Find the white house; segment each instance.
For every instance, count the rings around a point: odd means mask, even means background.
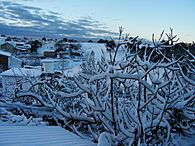
[[[21,59],[17,58],[14,56],[10,56],[8,60],[8,66],[9,70],[11,68],[21,68],[23,63],[23,61]]]
[[[2,78],[2,91],[3,95],[8,96],[9,96],[13,95],[16,88],[17,87],[21,88],[19,89],[28,90],[31,86],[32,84],[36,82],[41,74],[41,70],[39,69],[35,69],[17,68],[13,68],[8,70],[0,74],[0,75]]]
[[[8,63],[9,65],[9,58],[11,57],[11,53],[5,52],[0,50],[0,73],[8,69],[9,67]]]
[[[41,61],[42,71],[45,73],[54,73],[56,71],[65,71],[63,70],[67,69],[68,62],[69,60],[57,58],[53,59],[54,58],[49,58],[47,59],[42,59]]]
[[[29,44],[24,43],[26,42],[20,42],[8,41],[3,42],[5,43],[0,44],[1,45],[0,49],[3,51],[9,52],[13,54],[17,53],[21,54],[19,53],[28,53],[31,48],[31,45]]]
[[[2,51],[0,49],[0,73],[7,70],[11,68],[21,68],[22,66],[22,60],[13,56],[12,55],[11,53]]]
[[[21,51],[26,51],[30,50],[31,46],[30,44],[26,44],[25,42],[13,42],[14,45],[16,49],[20,50]]]

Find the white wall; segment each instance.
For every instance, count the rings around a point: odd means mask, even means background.
[[[21,68],[22,66],[22,60],[19,59],[12,56],[10,56],[8,60],[8,68]]]
[[[63,71],[63,70],[67,69],[67,64],[69,63],[65,60],[61,59],[55,59],[57,60],[43,61],[42,64],[43,72],[46,73],[54,73],[54,72],[59,70]]]
[[[55,62],[43,62],[42,65],[43,70],[44,68],[43,72],[46,73],[53,73],[54,71]]]

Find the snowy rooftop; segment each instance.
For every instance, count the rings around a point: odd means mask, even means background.
[[[74,134],[60,127],[54,126],[0,126],[0,146],[93,146],[97,145],[87,140],[85,140]]]
[[[42,59],[41,61],[42,63],[49,62],[58,62],[63,61],[63,59],[55,58],[45,58],[47,59]]]
[[[5,41],[6,40],[0,37],[0,45],[4,43]]]
[[[5,41],[0,44],[6,44],[6,43],[10,44],[15,48],[22,51],[27,50],[28,50],[32,47],[31,46],[30,44],[26,44],[25,42],[21,42],[9,41]]]
[[[41,70],[39,69],[33,69],[19,68],[14,68],[10,69],[0,74],[2,76],[11,76],[26,77],[36,77],[41,75]]]
[[[45,51],[49,51],[52,52],[50,51],[54,52],[56,49],[54,46],[54,42],[48,42],[44,44],[43,43],[42,47],[38,48],[37,53],[38,51],[39,55],[43,55]]]
[[[0,49],[0,55],[9,56],[11,56],[11,53],[2,51]]]

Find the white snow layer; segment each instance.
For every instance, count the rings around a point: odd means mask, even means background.
[[[56,126],[0,126],[0,146],[93,146],[97,145],[87,140],[85,140],[76,135],[75,135],[68,131],[60,127]]]
[[[102,54],[102,50],[105,51],[106,51],[106,49],[105,44],[97,43],[81,43],[82,47],[82,49],[86,54],[91,52],[92,51],[96,52],[95,53],[95,57],[96,59],[100,59]]]
[[[2,73],[1,72],[1,76],[10,76],[25,77],[36,77],[41,75],[41,70],[37,69],[33,69],[19,68],[13,68],[11,69],[10,69]]]

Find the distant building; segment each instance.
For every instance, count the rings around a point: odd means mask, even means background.
[[[22,60],[15,57],[10,54],[12,53],[1,51],[0,49],[0,73],[7,70],[11,68],[21,68],[22,66]]]
[[[60,59],[55,59],[49,58],[47,59],[43,59],[41,60],[42,72],[45,73],[53,73],[57,70],[58,70],[62,69],[60,67],[61,65],[60,64],[62,63]]]
[[[12,55],[10,53],[6,52],[4,52],[0,50],[0,73],[7,70],[9,67],[9,57]]]
[[[31,47],[31,45],[29,44],[27,44],[23,42],[14,42],[15,46],[15,48],[19,51],[28,53],[30,51]]]
[[[16,50],[13,44],[9,42],[4,42],[6,43],[1,44],[1,50],[6,52],[15,53],[16,53]]]
[[[61,42],[58,42],[57,44],[57,48],[56,52],[59,52],[59,54],[65,55],[67,54],[71,56],[81,56],[82,52],[81,49],[81,45],[78,43]]]
[[[58,56],[55,54],[58,54],[53,51],[45,51],[44,54],[45,57],[51,57],[54,58]]]
[[[33,83],[35,83],[37,81],[41,74],[41,70],[39,69],[35,69],[17,68],[12,68],[0,74],[0,75],[2,78],[2,92],[4,96],[12,96],[14,94],[16,87],[17,87],[23,90],[29,90]]]
[[[27,44],[23,42],[16,42],[6,41],[8,42],[4,42],[3,45],[2,43],[0,47],[2,51],[9,52],[13,54],[20,53],[29,53],[30,49],[31,49],[31,45],[29,44]]]
[[[42,72],[45,73],[54,73],[56,71],[63,71],[69,68],[70,60],[66,59],[62,59],[58,58],[55,59],[51,58],[46,58],[48,59],[43,59],[41,60]]]
[[[9,59],[8,63],[8,67],[9,69],[12,68],[21,68],[23,65],[23,61],[20,59],[14,56],[10,56]]]

